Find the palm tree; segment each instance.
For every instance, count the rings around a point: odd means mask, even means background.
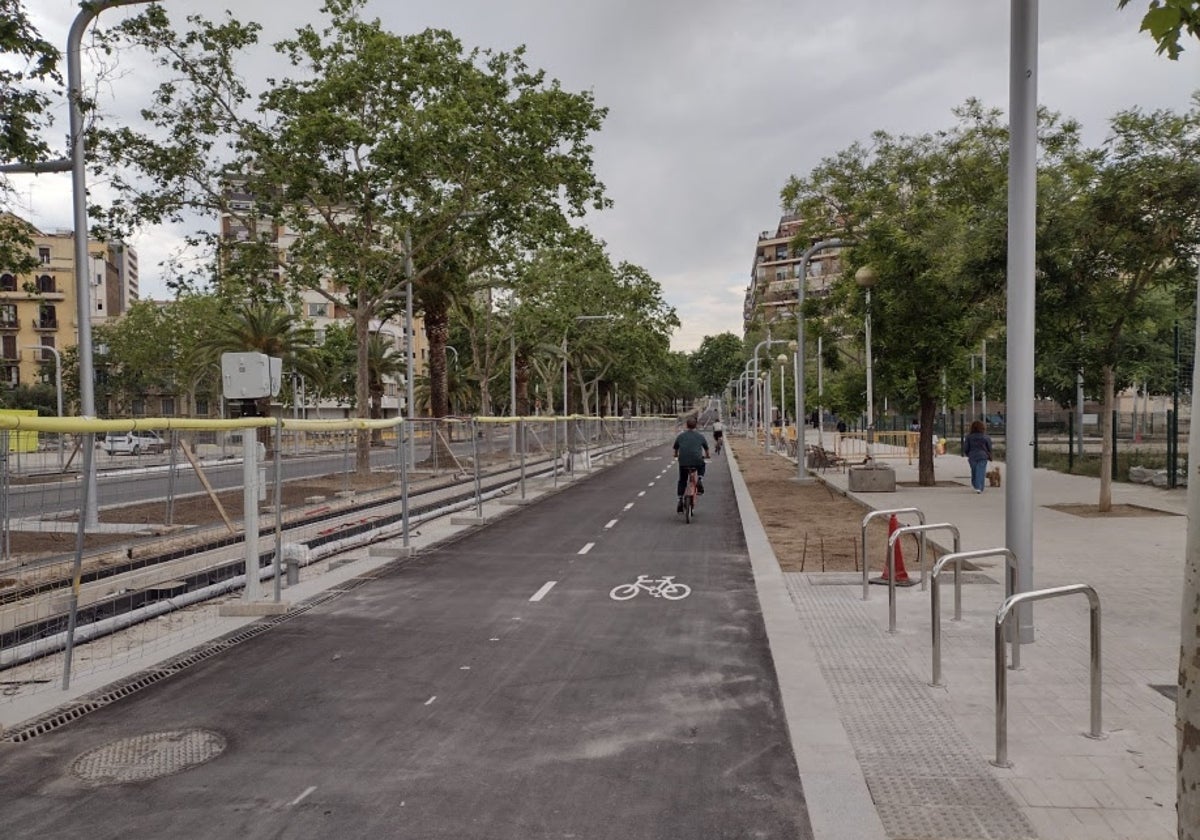
[[[219,363],[220,354],[231,352],[257,352],[282,359],[285,368],[315,379],[318,373],[315,357],[315,333],[306,323],[300,322],[283,306],[270,302],[247,300],[238,305],[213,325],[212,332],[198,343],[198,353],[206,357],[206,361]],[[261,416],[269,416],[271,397],[256,400],[256,413]]]

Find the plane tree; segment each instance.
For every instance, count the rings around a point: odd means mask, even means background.
[[[435,30],[400,36],[363,17],[363,0],[327,0],[325,27],[306,25],[274,47],[291,69],[253,92],[238,71],[238,58],[258,41],[259,26],[229,18],[215,23],[193,15],[188,31],[176,30],[163,7],[155,6],[123,25],[121,35],[152,52],[165,76],[143,116],[146,128],[129,126],[99,133],[95,146],[111,180],[124,194],[108,219],[116,227],[219,213],[237,227],[238,239],[198,229],[194,238],[214,240],[222,278],[240,275],[251,294],[284,299],[303,291],[319,294],[350,315],[356,330],[356,412],[365,418],[370,411],[369,334],[401,308],[407,278],[414,282],[416,310],[423,312],[429,343],[432,414],[445,415],[445,348],[450,308],[479,272],[532,232],[568,225],[568,217],[605,204],[602,187],[593,174],[589,139],[605,115],[588,93],[572,93],[525,64],[523,47],[507,52],[465,48],[450,32]],[[365,433],[358,438],[357,470],[369,471],[369,440]]]

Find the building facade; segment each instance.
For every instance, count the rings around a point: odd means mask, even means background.
[[[60,351],[78,344],[78,312],[75,275],[74,234],[70,232],[44,233],[27,224],[37,263],[32,273],[21,274],[0,265],[0,383],[7,387],[44,381],[54,382],[54,354],[37,348],[44,347]],[[130,294],[123,287],[121,263],[132,264],[136,276],[136,251],[123,243],[110,244],[93,240],[88,243],[88,269],[91,322],[97,324],[124,311]]]
[[[794,240],[801,226],[801,218],[793,215],[784,215],[775,229],[761,232],[757,240],[751,274],[744,301],[744,331],[748,336],[759,325],[773,322],[794,311],[798,296],[798,279],[803,252],[807,246],[797,247]],[[807,270],[806,296],[827,294],[830,284],[841,272],[840,249],[825,249],[811,256]]]

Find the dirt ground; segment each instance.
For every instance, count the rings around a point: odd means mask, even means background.
[[[741,471],[780,566],[784,572],[845,572],[862,571],[859,563],[862,519],[867,511],[856,502],[829,489],[822,482],[796,483],[796,466],[775,455],[768,456],[745,440],[734,440],[730,447]],[[872,558],[881,557],[887,548],[887,523],[879,517],[868,525],[868,539]],[[905,542],[903,546],[905,556],[915,556],[915,544]],[[912,555],[907,554],[911,544],[914,550]]]

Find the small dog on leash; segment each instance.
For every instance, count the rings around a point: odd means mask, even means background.
[[[1001,487],[1001,474],[998,466],[987,471],[985,475],[988,481],[988,485],[991,487]]]

